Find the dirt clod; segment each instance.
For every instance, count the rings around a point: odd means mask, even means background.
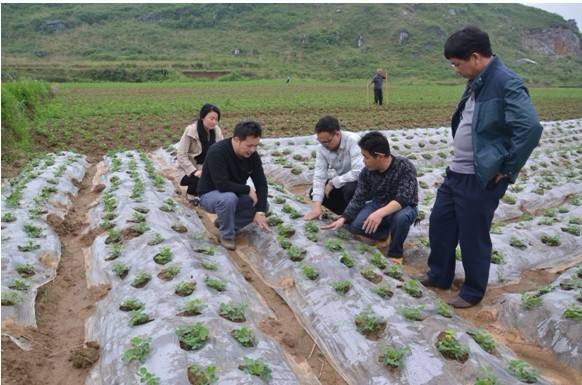
[[[89,342],[84,347],[72,351],[69,359],[72,363],[73,367],[81,369],[86,368],[92,367],[94,363],[98,361],[100,357],[100,348],[98,343],[94,342]]]

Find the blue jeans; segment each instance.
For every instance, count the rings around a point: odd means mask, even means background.
[[[256,211],[252,200],[248,194],[242,195],[238,195],[232,192],[225,192],[221,193],[217,189],[204,194],[200,198],[200,206],[209,212],[217,214],[219,225],[219,230],[223,239],[234,240],[236,231],[244,227],[253,221]]]
[[[430,218],[429,231],[430,253],[428,260],[429,271],[428,276],[435,284],[442,288],[447,289],[451,286],[454,278],[456,260],[455,255],[456,245],[460,244],[463,265],[465,272],[465,281],[460,291],[459,296],[468,302],[474,304],[479,302],[485,294],[488,281],[492,248],[492,244],[489,231],[494,214],[500,199],[504,194],[508,185],[507,179],[503,179],[498,183],[490,182],[486,189],[482,188],[477,177],[472,174],[459,174],[448,169],[443,183],[438,189],[435,203]]]
[[[416,207],[407,206],[398,211],[383,218],[376,232],[367,235],[362,228],[363,224],[370,214],[386,205],[373,201],[366,204],[360,211],[353,222],[346,226],[353,233],[362,235],[376,240],[387,239],[389,231],[391,236],[390,247],[389,245],[388,256],[395,257],[401,257],[403,254],[403,244],[409,232],[410,227],[416,219],[418,212]]]

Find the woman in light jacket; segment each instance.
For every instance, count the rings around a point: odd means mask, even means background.
[[[178,168],[182,173],[182,177],[180,181],[180,186],[187,186],[187,194],[193,196],[197,196],[197,186],[202,171],[202,167],[209,147],[216,142],[223,139],[223,135],[218,124],[220,120],[221,112],[217,106],[210,104],[206,104],[201,107],[198,119],[192,124],[187,126],[178,145],[177,158]]]

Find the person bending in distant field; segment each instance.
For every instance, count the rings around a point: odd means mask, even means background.
[[[354,194],[359,174],[364,165],[358,145],[359,135],[354,133],[340,130],[339,120],[332,116],[324,116],[316,123],[315,132],[320,145],[317,151],[314,171],[313,184],[310,194],[312,201],[311,209],[305,214],[304,219],[308,220],[322,217],[322,206],[326,207],[336,214],[342,214]]]
[[[260,156],[256,151],[262,134],[262,127],[255,121],[242,121],[235,126],[233,136],[218,142],[209,149],[198,186],[201,207],[209,212],[217,214],[217,226],[220,232],[220,243],[226,248],[232,250],[236,249],[235,238],[235,232],[253,222],[264,230],[269,231],[266,216],[268,187]],[[246,183],[250,176],[256,188],[251,188]]]
[[[418,213],[418,186],[415,167],[409,160],[403,157],[391,155],[388,139],[380,132],[375,131],[365,134],[358,143],[364,159],[365,167],[360,174],[355,193],[341,217],[322,228],[336,230],[347,223],[347,227],[351,232],[369,237],[378,240],[387,238],[390,231],[391,237],[388,253],[389,258],[403,258],[403,244],[409,232],[409,228],[416,220]]]
[[[479,303],[485,294],[488,282],[492,248],[490,229],[494,213],[509,184],[514,182],[541,137],[542,127],[523,81],[515,73],[505,66],[499,57],[493,55],[488,34],[475,27],[468,27],[451,35],[444,45],[444,55],[458,74],[468,79],[465,91],[453,115],[451,124],[453,140],[454,156],[447,169],[444,181],[438,190],[435,203],[430,216],[429,231],[430,253],[428,260],[429,271],[421,281],[425,286],[447,289],[452,285],[455,271],[455,249],[460,244],[465,280],[457,296],[448,302],[455,308],[467,308]]]
[[[208,150],[215,142],[223,139],[223,135],[218,125],[221,115],[219,108],[211,104],[204,104],[201,109],[197,120],[192,124],[186,127],[178,145],[177,160],[177,165],[182,175],[180,182],[180,186],[187,186],[187,191],[188,199],[197,203],[197,188],[202,171],[203,166]]]
[[[378,68],[375,75],[372,79],[369,85],[374,85],[374,100],[375,104],[380,105],[384,104],[383,103],[383,88],[384,80],[386,80],[386,76],[383,73],[382,69]]]

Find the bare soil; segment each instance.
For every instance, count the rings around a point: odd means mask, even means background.
[[[86,289],[85,268],[82,250],[91,240],[83,239],[82,232],[87,225],[87,214],[89,205],[96,199],[98,194],[91,191],[91,180],[95,171],[96,159],[93,158],[87,173],[81,183],[79,194],[73,201],[73,206],[63,221],[51,216],[49,221],[59,235],[61,242],[61,261],[57,270],[56,279],[39,289],[36,301],[36,312],[38,329],[29,328],[21,330],[20,335],[31,343],[32,351],[23,351],[7,337],[2,337],[2,384],[9,385],[78,385],[83,384],[91,366],[99,358],[99,346],[94,343],[85,344],[84,322],[92,314],[97,298]]]

